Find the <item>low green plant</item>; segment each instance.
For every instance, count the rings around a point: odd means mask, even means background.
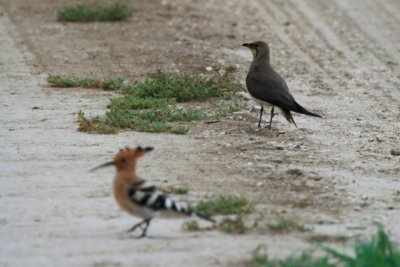
[[[240,215],[237,215],[233,218],[231,218],[227,217],[222,219],[218,224],[218,229],[226,233],[237,234],[241,234],[245,233],[248,229],[245,225],[243,219],[244,218]]]
[[[351,256],[328,247],[323,247],[323,250],[344,266],[349,267],[364,267],[375,266],[396,267],[400,266],[400,251],[396,245],[391,241],[386,233],[380,225],[376,235],[369,240],[358,240],[355,245],[355,251],[354,256]]]
[[[193,209],[202,214],[208,215],[209,216],[219,214],[230,214],[249,213],[252,211],[254,206],[253,203],[248,200],[244,197],[240,197],[231,195],[221,196],[215,197],[211,199],[205,200],[200,201]]]
[[[64,76],[56,75],[49,75],[47,80],[51,87],[66,88],[74,87],[95,88],[100,88],[106,90],[120,90],[125,84],[123,78],[111,78],[104,80],[98,80],[90,77],[86,77],[80,78]]]
[[[104,119],[103,117],[99,116],[92,117],[91,119],[86,118],[84,113],[81,111],[79,111],[77,120],[79,125],[78,130],[81,131],[91,133],[112,134],[117,133],[118,129],[114,127],[109,125]]]
[[[55,87],[64,88],[75,87],[79,86],[79,83],[73,78],[68,77],[64,77],[57,75],[52,75],[47,78],[50,85],[50,86]]]
[[[294,256],[281,260],[272,260],[268,258],[264,246],[260,246],[253,251],[252,258],[252,266],[255,267],[379,267],[400,267],[400,251],[396,245],[390,240],[386,232],[379,225],[377,234],[369,240],[359,240],[355,243],[353,255],[349,255],[329,247],[320,247],[326,254],[318,257],[314,257],[312,252],[304,252],[298,256]]]
[[[271,231],[276,232],[283,232],[287,233],[292,231],[296,231],[303,232],[310,231],[310,229],[304,226],[299,224],[296,222],[292,220],[286,219],[281,219],[274,223],[267,224],[267,228]]]
[[[79,87],[80,86],[87,88],[99,88],[99,81],[93,78],[89,77],[85,77],[78,80]],[[50,80],[50,77],[49,78]],[[50,84],[50,81],[49,82]]]
[[[228,116],[234,112],[240,111],[246,107],[246,103],[242,101],[236,100],[232,101],[234,102],[228,104],[228,105],[225,103],[219,103],[217,106],[214,111],[214,116],[213,114],[214,119],[219,120],[227,116]]]
[[[185,221],[183,224],[183,229],[187,230],[188,231],[198,231],[200,228],[198,222],[195,220],[191,220],[189,221]]]
[[[112,4],[103,5],[87,4],[82,4],[65,6],[65,7],[58,11],[57,18],[58,21],[69,22],[81,22],[104,21],[119,21],[123,20],[127,18],[132,14],[135,9],[127,6],[128,5],[117,3]]]
[[[334,267],[336,266],[330,263],[328,257],[313,258],[312,252],[303,252],[298,256],[292,256],[283,260],[271,260],[268,256],[265,251],[265,246],[259,246],[253,251],[252,256],[251,266],[254,267]]]
[[[88,77],[78,78],[59,76],[48,76],[48,82],[52,87],[72,87],[101,88],[105,90],[114,90],[122,95],[118,97],[112,98],[107,107],[108,111],[102,116],[96,116],[91,118],[85,117],[83,113],[78,116],[79,130],[83,131],[103,133],[114,133],[121,129],[126,128],[144,132],[167,132],[179,134],[188,133],[188,128],[184,125],[176,125],[181,122],[204,120],[207,116],[205,111],[188,107],[183,108],[176,105],[180,102],[197,101],[204,101],[211,98],[226,98],[231,96],[236,92],[243,89],[241,84],[236,81],[233,76],[234,69],[228,68],[222,75],[216,74],[210,77],[177,73],[158,71],[148,74],[145,80],[141,82],[129,83],[120,78],[100,80]],[[236,101],[224,109],[221,104],[218,117],[222,117],[240,109],[243,105]]]
[[[234,71],[233,68],[225,71],[223,75],[214,75],[210,77],[198,75],[193,75],[182,73],[167,72],[159,70],[155,72],[148,74],[145,80],[130,86],[124,88],[126,93],[132,94],[140,98],[172,98],[176,100],[176,102],[201,101],[216,97],[228,98],[232,93],[243,90],[243,86],[234,79],[233,75]]]

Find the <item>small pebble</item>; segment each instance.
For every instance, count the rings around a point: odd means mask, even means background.
[[[395,148],[390,150],[390,154],[394,156],[399,156],[400,154],[400,147],[399,149]]]

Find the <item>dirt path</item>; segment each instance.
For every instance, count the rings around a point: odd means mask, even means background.
[[[216,5],[214,1],[199,2],[185,1],[141,4],[140,12],[127,22],[120,24],[89,24],[81,26],[55,23],[54,14],[63,2],[32,1],[28,4],[21,0],[0,4],[0,66],[1,123],[0,234],[0,266],[106,266],[143,266],[241,266],[258,244],[268,244],[268,251],[272,256],[283,257],[311,245],[310,239],[331,241],[329,237],[369,235],[375,231],[375,221],[384,224],[394,239],[400,242],[400,193],[399,188],[400,158],[389,155],[391,148],[399,148],[400,118],[400,17],[400,7],[396,0],[318,1],[252,1],[245,4],[240,1],[225,1]],[[193,124],[187,136],[125,132],[114,136],[90,135],[76,131],[76,117],[79,110],[94,114],[104,112],[110,93],[78,89],[58,90],[46,87],[46,73],[78,75],[121,76],[135,79],[156,66],[179,70],[204,71],[204,66],[238,64],[244,76],[249,60],[249,52],[239,47],[242,41],[269,40],[274,64],[284,76],[299,102],[324,116],[323,121],[298,115],[294,118],[300,127],[295,129],[278,116],[273,131],[255,129],[256,113],[246,110],[221,123],[211,125]],[[87,170],[111,158],[119,147],[138,144],[155,146],[156,150],[142,161],[139,172],[157,185],[182,184],[189,187],[190,193],[181,199],[195,201],[207,194],[235,193],[255,200],[267,221],[282,217],[294,219],[315,229],[310,233],[277,234],[255,230],[243,235],[228,235],[213,231],[190,233],[181,230],[182,221],[156,220],[149,231],[153,238],[138,241],[127,237],[123,231],[135,221],[117,209],[110,193],[112,169],[91,174]],[[157,34],[150,37],[148,28]]]

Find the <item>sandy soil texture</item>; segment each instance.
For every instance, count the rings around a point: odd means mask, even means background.
[[[17,0],[11,1],[1,0],[0,5],[0,93],[1,97],[0,138],[1,142],[0,211],[0,266],[243,266],[258,244],[268,244],[268,253],[274,257],[283,257],[312,246],[312,241],[319,240],[335,246],[335,237],[369,236],[376,231],[375,222],[382,223],[395,241],[400,242],[400,156],[391,155],[390,150],[400,148],[400,2],[395,0],[365,0],[303,1],[289,0],[151,1],[125,2],[137,5],[138,11],[125,22],[76,24],[56,22],[56,11],[67,3],[78,3],[83,1]],[[256,128],[257,116],[255,104],[249,101],[247,109],[214,124],[190,123],[191,131],[185,136],[123,132],[116,135],[90,135],[77,131],[76,117],[79,109],[89,114],[102,114],[112,93],[93,90],[48,88],[46,81],[47,74],[82,76],[89,75],[100,78],[120,76],[133,81],[158,68],[206,74],[206,66],[222,67],[233,64],[239,67],[239,78],[244,79],[251,57],[241,43],[264,39],[270,43],[273,64],[286,80],[294,96],[305,107],[322,115],[323,120],[294,114],[298,128],[288,124],[281,115],[276,116],[272,130]],[[190,194],[176,197],[184,201],[194,202],[207,195],[230,193],[244,196],[258,203],[257,210],[262,212],[261,224],[281,218],[287,218],[311,227],[313,231],[302,233],[275,234],[257,227],[242,235],[228,235],[217,231],[185,232],[181,227],[183,220],[156,220],[148,232],[152,238],[136,240],[123,233],[137,220],[119,211],[111,195],[112,169],[89,173],[89,169],[110,159],[120,147],[139,145],[153,145],[156,150],[142,160],[139,171],[142,176],[157,185],[186,185]],[[256,219],[250,216],[247,222],[251,226]]]

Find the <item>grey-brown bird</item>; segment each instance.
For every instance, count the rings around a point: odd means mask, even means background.
[[[253,55],[253,60],[250,66],[246,79],[246,85],[249,93],[254,100],[261,105],[260,117],[259,120],[258,127],[261,127],[261,121],[264,109],[264,105],[272,106],[270,119],[268,128],[271,129],[272,119],[274,115],[274,107],[277,106],[282,110],[284,116],[289,123],[293,123],[297,128],[297,126],[292,116],[291,111],[316,117],[321,117],[320,115],[310,112],[296,102],[289,90],[287,85],[283,78],[273,69],[270,63],[270,53],[268,44],[262,41],[258,41],[251,43],[245,43],[241,45],[250,49]]]

